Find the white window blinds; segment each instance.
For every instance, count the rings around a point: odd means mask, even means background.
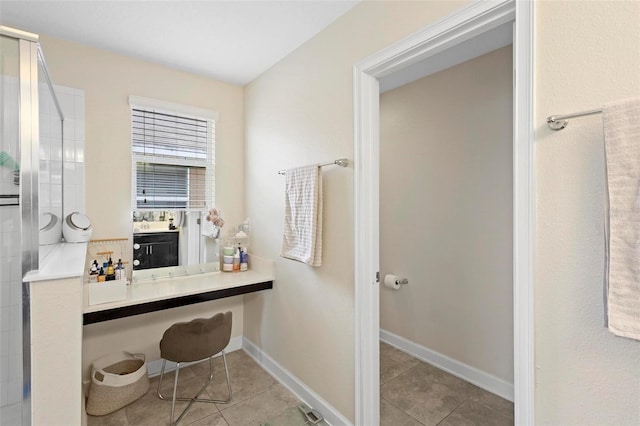
[[[214,185],[214,156],[215,122],[212,118],[204,118],[152,108],[132,106],[132,112],[133,207],[136,210],[150,209],[155,210],[167,209],[178,210],[204,210],[213,205]]]

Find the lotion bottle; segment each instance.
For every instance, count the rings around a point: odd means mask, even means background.
[[[240,250],[238,249],[235,253],[233,257],[233,271],[240,271]]]

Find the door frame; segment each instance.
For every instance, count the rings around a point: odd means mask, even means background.
[[[532,0],[497,0],[493,1],[477,1],[407,37],[354,65],[354,111],[355,231],[354,240],[355,278],[355,425],[379,425],[380,396],[379,369],[379,136],[379,79],[426,59],[449,48],[503,24],[513,22],[514,109],[513,114],[513,296],[514,324],[514,419],[516,425],[534,425],[534,286],[535,220],[533,90],[533,43],[534,17]]]

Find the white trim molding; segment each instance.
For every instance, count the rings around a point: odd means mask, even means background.
[[[476,1],[467,6],[384,49],[356,64],[356,68],[378,79],[433,56],[485,32],[515,20],[515,0],[489,0],[487,1]]]
[[[515,425],[534,425],[534,391],[535,387],[534,346],[535,341],[534,328],[535,241],[535,200],[534,109],[534,70],[533,66],[534,50],[534,0],[516,1],[516,19],[514,27],[514,106],[513,189],[514,239],[513,244],[514,284],[513,288],[514,300],[514,382]]]
[[[510,401],[513,401],[514,388],[513,384],[481,370],[433,350],[427,348],[396,334],[380,329],[380,340],[396,348],[436,367],[490,392]]]
[[[328,424],[336,426],[349,426],[353,424],[330,404],[306,385],[294,375],[279,364],[248,339],[243,336],[242,345],[243,349],[264,369],[301,400],[309,406],[320,412]]]
[[[533,0],[500,0],[496,1],[477,1],[354,65],[354,81],[355,225],[354,235],[355,281],[355,424],[360,425],[379,425],[379,286],[375,278],[379,263],[379,189],[379,79],[414,64],[499,26],[515,21],[513,38],[514,54],[514,187],[514,268],[513,275],[514,297],[514,380],[515,424],[526,426],[534,425],[534,337],[533,333],[534,239],[535,209],[533,136]]]
[[[379,387],[379,289],[377,273],[379,269],[379,247],[378,238],[379,216],[379,148],[378,144],[379,84],[377,79],[356,69],[354,73],[356,110],[354,114],[356,139],[367,142],[356,144],[354,165],[355,173],[355,263],[355,366],[356,370],[355,393],[355,425],[379,425]]]

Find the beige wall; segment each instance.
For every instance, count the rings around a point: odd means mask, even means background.
[[[216,206],[221,209],[228,226],[240,223],[244,218],[244,169],[243,88],[98,49],[45,36],[40,39],[53,83],[85,90],[85,177],[87,215],[91,218],[94,229],[93,238],[131,237],[131,136],[129,95],[142,96],[216,111],[220,114],[216,126]],[[116,320],[84,327],[83,370],[86,377],[93,359],[119,349],[146,353],[148,362],[159,358],[158,344],[164,330],[174,322],[189,320],[199,316],[208,316],[231,309],[235,318],[232,337],[242,336],[243,308],[242,296]]]
[[[254,228],[254,251],[263,257],[277,259],[277,279],[273,291],[245,297],[244,334],[348,417],[354,417],[353,312],[353,169],[325,169],[325,264],[318,270],[278,258],[282,226],[283,183],[277,169],[343,157],[353,158],[352,64],[463,6],[466,2],[364,2],[248,86],[245,91],[246,169],[242,159],[242,100],[232,101],[242,89],[168,70],[144,73],[159,67],[44,37],[43,44],[55,83],[85,89],[88,117],[105,112],[105,119],[87,119],[87,161],[94,170],[87,174],[89,214],[95,219],[97,236],[109,236],[127,230],[129,197],[117,196],[113,214],[101,213],[98,190],[108,186],[127,192],[128,158],[115,159],[126,164],[122,174],[98,163],[101,156],[129,142],[129,130],[111,121],[128,121],[127,92],[184,103],[196,97],[195,105],[219,110],[222,120],[235,120],[236,125],[218,131],[218,139],[231,141],[217,157],[233,166],[218,172],[218,205],[230,203],[240,191],[230,183],[246,180],[246,206]],[[602,209],[603,183],[601,122],[598,116],[576,120],[564,132],[550,133],[543,122],[548,114],[594,108],[605,102],[640,93],[640,2],[547,2],[536,2],[536,123],[537,244],[536,261],[536,425],[628,425],[640,423],[640,344],[615,337],[602,328]],[[242,199],[237,203],[222,206],[232,218],[242,219]],[[129,70],[139,77],[130,82]],[[228,111],[224,99],[238,114]]]
[[[537,205],[535,339],[536,383],[536,423],[540,425],[640,425],[640,342],[614,336],[603,327],[603,225],[604,169],[602,120],[600,116],[573,119],[564,131],[551,132],[544,123],[546,116],[592,109],[616,100],[640,95],[640,2],[554,2],[536,2],[535,74],[536,106],[536,189]]]
[[[353,160],[353,127],[352,66],[358,61],[460,7],[464,2],[364,2],[246,87],[245,93],[247,210],[255,230],[253,249],[257,255],[276,260],[277,276],[273,291],[245,297],[245,335],[279,363],[350,419],[354,419],[354,345],[353,168],[328,167],[323,169],[324,183],[323,266],[315,268],[279,257],[284,209],[284,180],[276,170],[346,157]]]
[[[513,384],[512,194],[512,47],[508,46],[383,94],[380,101],[380,268],[382,277],[389,273],[408,277],[410,284],[397,291],[381,286],[379,327]]]
[[[640,422],[640,344],[615,337],[602,328],[602,211],[603,183],[601,123],[598,117],[574,121],[566,131],[551,134],[543,123],[547,114],[594,108],[607,101],[639,94],[640,85],[640,26],[640,2],[536,2],[535,95],[538,126],[536,136],[537,232],[536,241],[536,423],[542,425],[628,425]],[[352,155],[352,64],[464,5],[451,2],[364,2],[247,87],[245,93],[247,176],[247,208],[257,229],[254,250],[267,258],[278,258],[282,215],[282,178],[274,173],[281,168]],[[325,266],[315,269],[278,259],[278,278],[273,292],[245,297],[245,335],[341,411],[353,419],[353,182],[350,170],[325,169]],[[317,350],[310,349],[310,342],[317,343]]]

